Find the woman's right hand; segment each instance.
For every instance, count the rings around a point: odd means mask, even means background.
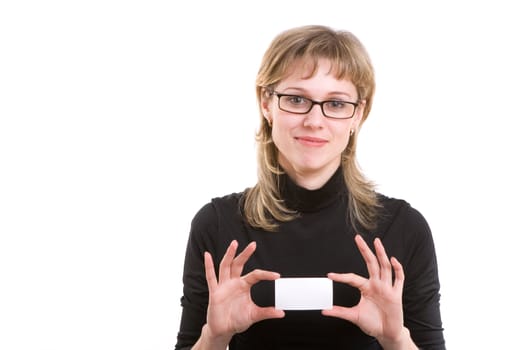
[[[253,285],[262,280],[276,280],[281,276],[277,273],[261,270],[254,270],[241,277],[241,274],[245,264],[257,248],[255,242],[251,242],[239,255],[235,257],[238,246],[238,241],[232,241],[225,254],[219,266],[219,279],[217,280],[212,257],[209,252],[205,252],[204,259],[206,276],[209,292],[209,301],[206,324],[208,335],[214,338],[230,339],[234,334],[242,332],[249,328],[252,324],[265,319],[284,317],[284,311],[275,309],[275,307],[258,307],[251,298],[250,290]]]

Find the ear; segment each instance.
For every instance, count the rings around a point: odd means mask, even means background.
[[[358,106],[352,119],[353,119],[353,128],[357,130],[361,124],[362,119],[366,104],[366,100],[360,100],[359,102],[359,106]]]
[[[263,91],[261,96],[261,103],[260,107],[263,115],[264,117],[268,122],[271,127],[272,123],[272,119],[270,109],[270,96],[267,91]]]

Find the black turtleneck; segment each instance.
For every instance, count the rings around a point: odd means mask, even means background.
[[[348,196],[341,169],[337,170],[326,184],[318,190],[308,190],[296,185],[286,174],[280,177],[280,189],[288,207],[300,212],[297,219],[281,224],[278,232],[268,232],[247,226],[241,215],[240,204],[242,192],[214,199],[200,210],[193,219],[186,254],[183,279],[184,291],[181,301],[183,309],[176,349],[189,349],[198,339],[206,318],[208,295],[203,262],[203,253],[208,250],[214,258],[216,269],[230,242],[235,239],[239,242],[239,252],[251,241],[257,241],[257,249],[245,266],[245,273],[257,268],[278,272],[284,277],[324,277],[329,272],[353,272],[364,276],[368,275],[365,264],[354,242],[355,233],[348,221]],[[380,196],[383,207],[376,231],[372,233],[361,232],[369,243],[376,237],[381,237],[388,254],[396,257],[403,265],[405,272],[405,284],[403,297],[405,325],[410,331],[412,338],[420,348],[441,350],[445,348],[439,308],[439,284],[436,258],[430,229],[421,214],[404,201]],[[254,324],[245,332],[234,336],[230,344],[229,350],[286,349],[358,349],[369,350],[381,348],[376,340],[368,336],[350,322],[321,315],[321,311],[287,311],[284,319],[267,320]],[[334,305],[351,306],[359,301],[359,292],[351,286],[334,283]],[[255,303],[262,306],[274,305],[273,282],[261,282],[252,288],[252,297]]]
[[[324,186],[316,190],[309,190],[299,186],[288,176],[286,174],[280,175],[278,181],[282,198],[284,199],[288,208],[298,211],[300,213],[309,213],[321,210],[338,201],[344,200],[348,193],[344,180],[342,168],[338,168],[334,174],[327,182]]]

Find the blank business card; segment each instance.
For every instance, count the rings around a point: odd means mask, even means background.
[[[275,305],[276,309],[289,310],[319,310],[332,308],[333,304],[333,281],[327,278],[280,278],[275,281]]]

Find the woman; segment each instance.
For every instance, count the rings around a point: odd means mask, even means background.
[[[325,349],[445,349],[439,306],[439,282],[435,250],[430,230],[423,216],[406,202],[379,194],[361,172],[356,162],[356,141],[360,128],[370,112],[375,86],[373,68],[365,48],[353,34],[321,26],[305,26],[288,30],[276,37],[264,55],[256,82],[261,122],[258,134],[258,182],[253,188],[212,200],[199,211],[193,220],[185,259],[183,309],[176,349]],[[284,277],[326,277],[333,281],[333,306],[322,310],[284,310],[275,308],[274,281]]]

